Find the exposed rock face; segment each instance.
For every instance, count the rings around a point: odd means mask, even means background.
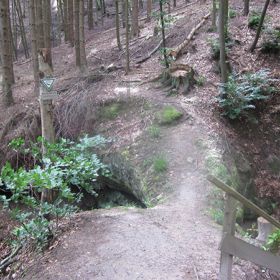
[[[103,160],[108,166],[112,174],[112,178],[108,182],[108,187],[124,192],[131,194],[137,198],[140,202],[144,203],[145,199],[145,180],[143,176],[141,176],[139,171],[127,160],[120,154],[116,153],[112,153],[105,156]],[[113,185],[110,185],[110,182],[113,183]]]

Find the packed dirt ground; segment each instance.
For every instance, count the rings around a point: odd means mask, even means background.
[[[15,279],[59,279],[185,279],[204,280],[217,279],[219,268],[219,245],[222,227],[214,223],[209,214],[209,195],[213,188],[206,180],[207,171],[205,165],[209,151],[216,151],[222,156],[226,153],[229,145],[246,153],[256,171],[263,171],[260,163],[271,154],[277,154],[279,146],[279,115],[272,110],[279,101],[279,97],[270,101],[258,124],[245,124],[246,128],[240,129],[239,124],[230,124],[221,117],[217,105],[216,98],[218,93],[219,75],[215,70],[215,63],[211,58],[210,40],[218,34],[209,31],[210,18],[195,36],[194,40],[177,62],[192,65],[198,76],[205,78],[202,86],[194,85],[188,95],[167,96],[166,91],[153,83],[144,83],[159,75],[162,67],[157,53],[142,64],[135,64],[157,45],[161,38],[153,36],[155,21],[148,23],[141,21],[140,38],[131,40],[131,72],[125,76],[124,69],[125,52],[117,49],[113,26],[114,18],[109,16],[103,27],[99,25],[95,30],[86,32],[86,46],[89,74],[84,78],[75,70],[73,49],[66,44],[53,48],[53,57],[56,81],[55,89],[61,94],[55,102],[56,130],[58,136],[74,139],[83,134],[99,134],[116,139],[111,149],[131,152],[139,165],[152,155],[165,154],[168,164],[168,170],[158,182],[157,189],[151,191],[151,198],[158,202],[155,207],[146,209],[128,208],[117,208],[97,210],[79,213],[69,221],[65,221],[65,230],[43,255],[23,257],[17,272],[9,276]],[[32,91],[33,81],[31,61],[15,62],[16,83],[14,87],[15,105],[5,110],[0,103],[0,136],[3,160],[10,155],[5,146],[12,138],[24,131],[27,138],[34,139],[40,132],[38,118],[38,102]],[[231,7],[237,11],[236,17],[230,20],[230,35],[239,42],[230,50],[229,59],[235,72],[252,71],[262,68],[271,68],[275,78],[279,78],[279,63],[257,51],[252,54],[247,51],[255,33],[247,28],[247,18],[242,15],[242,1],[231,1]],[[177,20],[168,30],[167,47],[175,47],[184,40],[190,31],[211,9],[211,2],[191,1],[191,5],[182,3],[171,13]],[[147,130],[155,121],[158,109],[170,104],[183,113],[183,117],[173,125],[161,127],[161,136],[157,139],[147,137]],[[278,275],[235,259],[232,279],[280,279]],[[128,106],[116,118],[109,120],[99,115],[97,110],[113,102],[122,102]],[[0,226],[1,237],[7,236],[11,228],[11,221],[3,211]],[[269,16],[272,21],[279,25],[279,4],[269,6]],[[0,239],[1,256],[6,255],[9,249],[5,239]],[[103,71],[112,63],[117,67],[108,73]],[[253,1],[251,5],[263,7],[262,1]],[[6,131],[7,116],[13,120]],[[267,130],[268,122],[273,124]]]

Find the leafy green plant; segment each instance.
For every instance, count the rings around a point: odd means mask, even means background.
[[[237,14],[236,10],[230,9],[229,10],[228,14],[229,18],[235,18]]]
[[[161,124],[170,124],[179,119],[183,116],[182,112],[178,111],[175,107],[169,105],[165,107],[159,112],[159,113],[158,117]]]
[[[37,143],[32,143],[31,148],[24,151],[30,153],[34,158],[34,167],[26,169],[23,167],[14,170],[8,161],[1,170],[0,181],[0,185],[4,184],[11,193],[11,197],[1,196],[0,199],[4,202],[4,206],[10,210],[15,218],[19,221],[20,226],[14,229],[13,232],[17,238],[17,242],[21,244],[29,242],[34,243],[40,248],[46,246],[55,234],[58,228],[58,221],[60,218],[70,214],[78,209],[72,204],[81,200],[83,190],[97,196],[98,188],[94,183],[100,174],[106,176],[109,174],[106,167],[93,152],[93,149],[105,144],[108,141],[99,136],[90,138],[86,136],[77,143],[63,139],[54,144],[48,143],[40,137]],[[54,201],[41,201],[41,194],[45,189],[50,190],[55,194]],[[10,146],[14,149],[21,149],[25,143],[21,140],[16,139],[11,142]],[[38,152],[43,141],[47,151],[44,156]],[[74,193],[71,188],[74,186],[81,190],[79,193]],[[11,204],[18,207],[10,207]]]
[[[223,111],[223,115],[224,115],[231,119],[235,119],[243,117],[250,119],[251,115],[250,114],[252,110],[256,109],[257,101],[264,100],[268,99],[270,95],[276,90],[272,85],[274,80],[269,77],[270,73],[268,70],[261,70],[254,73],[249,73],[244,75],[238,76],[230,76],[227,83],[221,87],[221,94],[218,99],[219,104]]]
[[[166,171],[168,167],[168,163],[165,157],[161,155],[159,155],[155,157],[153,161],[153,167],[155,172],[160,173],[164,172]]]
[[[160,136],[160,128],[157,126],[152,125],[152,126],[149,127],[148,130],[149,133],[152,138],[159,138]]]
[[[248,27],[252,29],[255,29],[259,26],[261,18],[261,13],[257,11],[252,11],[249,16],[248,21]]]
[[[265,248],[268,250],[275,252],[278,252],[280,249],[280,230],[277,230],[275,231],[271,234],[269,236],[266,245],[265,243]]]

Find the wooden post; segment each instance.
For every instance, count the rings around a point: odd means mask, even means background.
[[[234,198],[226,193],[225,209],[224,213],[223,230],[223,238],[228,234],[234,236],[235,232],[236,211],[235,202]],[[232,271],[233,255],[231,255],[225,252],[221,251],[220,264],[219,280],[229,280],[231,279]]]
[[[44,141],[46,141],[49,143],[54,143],[55,141],[55,134],[53,118],[53,108],[52,99],[44,99],[43,96],[49,94],[47,90],[41,84],[40,87],[40,96],[39,101],[40,101],[41,123],[43,141],[42,146],[43,152],[43,156],[45,155],[47,151]],[[43,189],[41,197],[41,201],[43,202],[47,201],[48,202],[52,202],[53,200],[53,193],[51,189]]]

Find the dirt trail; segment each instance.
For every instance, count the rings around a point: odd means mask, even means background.
[[[79,229],[65,239],[61,247],[56,248],[51,255],[52,262],[42,263],[27,274],[26,279],[70,280],[79,279],[89,280],[93,279],[100,280],[163,279],[208,279],[217,279],[217,275],[219,263],[219,256],[218,245],[221,233],[221,227],[215,224],[206,214],[207,206],[205,202],[209,186],[206,181],[203,166],[203,156],[195,144],[196,140],[203,137],[197,126],[190,125],[184,122],[168,130],[163,138],[165,144],[163,148],[168,156],[170,164],[170,180],[168,184],[175,187],[175,195],[156,207],[149,209],[123,209],[117,208],[109,210],[99,210],[82,214]],[[240,273],[236,271],[234,279],[242,279]]]

